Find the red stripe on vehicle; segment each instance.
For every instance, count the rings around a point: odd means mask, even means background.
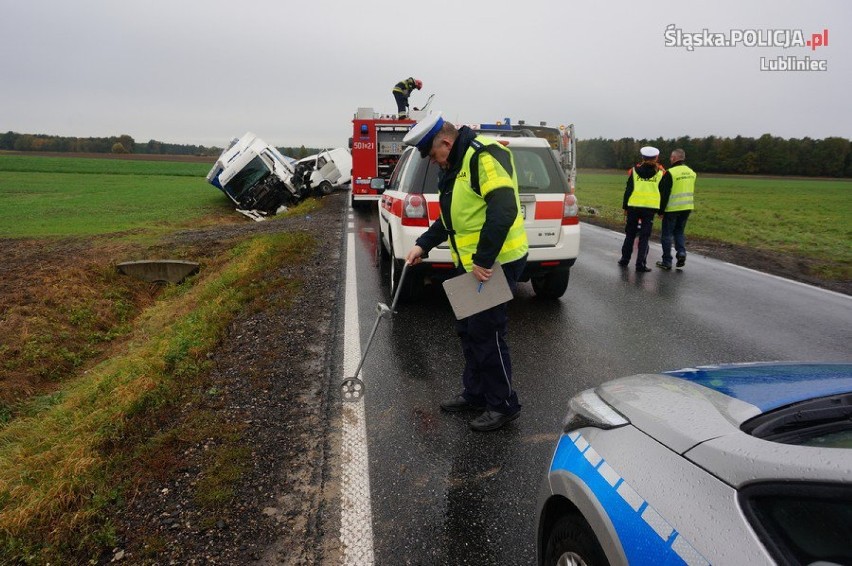
[[[430,221],[436,219],[440,217],[440,203],[436,201],[432,202],[431,201],[427,203],[428,205],[428,216]]]
[[[535,205],[535,220],[550,220],[557,219],[561,220],[563,212],[564,203],[561,199],[560,201],[537,201]]]
[[[392,214],[397,217],[402,217],[403,211],[403,200],[396,198],[392,198],[391,209],[390,209]]]

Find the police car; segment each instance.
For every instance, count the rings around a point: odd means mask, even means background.
[[[580,234],[577,202],[569,183],[548,141],[531,133],[498,133],[489,133],[512,151],[517,172],[521,208],[529,243],[528,262],[520,281],[530,281],[537,296],[553,299],[561,297],[567,289],[571,268],[579,254]],[[383,261],[389,262],[387,273],[392,291],[398,282],[404,259],[416,240],[440,215],[437,187],[440,168],[427,158],[422,158],[415,148],[407,148],[402,155],[379,202],[379,250]],[[422,263],[410,268],[400,292],[401,297],[410,298],[416,297],[429,277],[447,278],[454,270],[449,244],[446,242],[431,250]]]
[[[615,380],[574,396],[539,496],[537,517],[538,565],[655,564],[852,564],[852,364],[775,362],[697,367],[651,375],[639,375]]]

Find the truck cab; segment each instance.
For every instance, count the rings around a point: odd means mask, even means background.
[[[290,162],[274,147],[268,144],[251,132],[247,132],[243,137],[233,139],[228,147],[222,153],[206,177],[208,182],[222,191],[236,206],[238,211],[256,220],[262,220],[264,216],[273,215],[283,207],[298,203],[300,197],[294,183],[294,169]]]
[[[391,115],[376,113],[372,107],[358,108],[353,119],[353,135],[349,141],[352,161],[351,180],[351,203],[353,208],[364,206],[368,207],[378,201],[383,191],[380,187],[389,183],[391,175],[405,148],[403,141],[405,134],[420,120],[426,116],[434,95],[430,95],[424,105],[418,109],[412,109],[406,119],[398,119],[395,114]]]

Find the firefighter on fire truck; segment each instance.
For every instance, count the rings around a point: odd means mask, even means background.
[[[392,90],[393,95],[396,101],[398,111],[397,115],[398,119],[404,119],[408,117],[408,109],[409,105],[408,100],[411,93],[414,89],[418,90],[422,89],[422,80],[412,78],[412,76],[397,83]]]

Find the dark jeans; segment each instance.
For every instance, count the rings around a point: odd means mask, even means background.
[[[628,263],[632,255],[633,247],[637,234],[639,239],[636,262],[636,267],[645,267],[649,248],[649,241],[652,230],[654,217],[657,211],[649,208],[634,208],[627,208],[627,216],[625,228],[626,235],[622,246],[621,255],[621,262]]]
[[[686,257],[685,238],[685,227],[691,210],[683,210],[685,211],[666,212],[663,217],[661,230],[662,262],[671,266],[672,262],[671,248],[673,239],[677,258]]]
[[[485,405],[488,409],[507,414],[513,414],[520,410],[521,406],[512,384],[512,364],[508,346],[505,340],[508,320],[508,303],[504,303],[456,322],[456,331],[460,338],[465,361],[463,376],[463,395],[470,403]],[[519,278],[526,264],[526,257],[501,265],[510,287],[514,293]]]

